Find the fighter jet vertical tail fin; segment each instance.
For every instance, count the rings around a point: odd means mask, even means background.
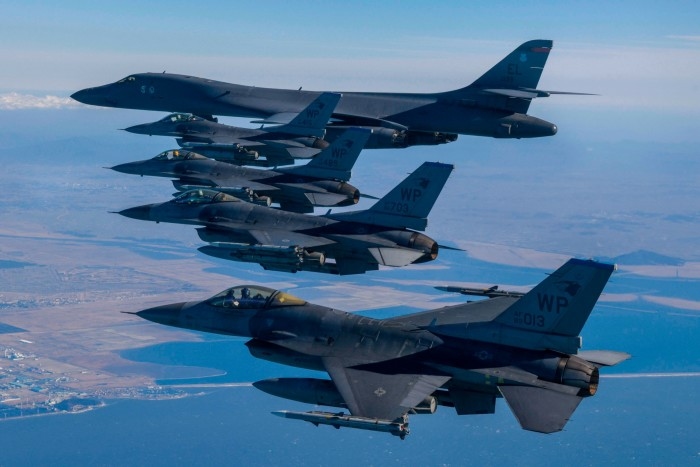
[[[373,205],[368,211],[372,213],[381,215],[420,218],[425,219],[429,214],[445,184],[454,166],[450,164],[424,162],[419,168],[410,174],[392,190]]]
[[[321,138],[325,135],[325,128],[341,97],[341,94],[335,93],[322,93],[303,110],[288,123],[274,128],[274,131],[277,131],[305,136],[315,136]]]
[[[616,267],[612,264],[601,263],[589,260],[571,259],[499,315],[494,321],[508,327],[524,331],[533,339],[540,340],[549,343],[546,347],[575,354],[576,349],[566,348],[557,348],[556,342],[564,343],[577,339],[597,300],[601,294],[610,276]],[[550,338],[539,337],[544,335]]]
[[[453,165],[434,162],[424,162],[419,168],[410,174],[403,181],[367,210],[333,214],[329,214],[325,216],[340,221],[359,222],[380,226],[399,229],[407,228],[424,231],[427,226],[427,217],[454,167]]]
[[[372,131],[364,128],[349,128],[326,148],[305,165],[276,169],[280,172],[324,179],[330,179],[342,181],[348,181],[351,175],[351,171],[370,135]]]
[[[475,91],[480,91],[484,94],[483,98],[476,97],[477,102],[483,100],[485,105],[526,114],[532,98],[548,96],[548,93],[541,93],[536,90],[537,86],[553,44],[552,40],[532,40],[522,44],[470,85],[464,88],[452,92],[457,98],[461,94],[465,94],[465,99],[475,100]]]

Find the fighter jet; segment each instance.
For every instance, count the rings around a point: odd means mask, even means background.
[[[251,129],[232,126],[204,119],[193,114],[173,113],[156,122],[128,127],[123,130],[134,133],[151,135],[174,136],[179,146],[218,160],[240,165],[275,166],[294,164],[296,159],[302,159],[314,157],[342,136],[350,127],[333,126],[327,129],[324,138],[306,136],[292,137],[277,129],[284,126],[269,127],[262,129]],[[408,138],[396,131],[392,147],[405,147],[423,144],[443,144],[457,140],[457,135],[435,135],[430,139]],[[370,135],[364,149],[384,148],[384,137],[373,138],[371,130],[368,130]]]
[[[201,239],[212,244],[198,248],[205,254],[230,260],[258,263],[265,269],[289,272],[310,271],[342,275],[359,274],[378,269],[379,265],[398,267],[435,260],[438,255],[439,245],[435,240],[414,230],[424,230],[427,225],[427,217],[453,168],[448,164],[426,162],[369,209],[364,210],[315,216],[284,211],[243,201],[225,193],[207,189],[189,190],[168,202],[141,206],[123,210],[118,213],[131,218],[152,221],[199,225],[197,231]]]
[[[409,433],[408,415],[434,413],[437,406],[454,407],[458,415],[495,413],[496,398],[503,397],[523,429],[543,433],[561,431],[581,401],[598,392],[599,368],[614,365],[630,357],[627,353],[608,351],[579,351],[582,344],[579,335],[614,268],[611,264],[571,259],[524,296],[492,298],[383,320],[374,319],[310,303],[284,292],[254,285],[233,287],[205,301],[164,305],[134,313],[142,318],[165,325],[220,334],[250,337],[246,345],[253,356],[281,364],[327,372],[331,379],[301,378],[276,378],[255,382],[254,386],[270,394],[304,403],[340,408],[341,412],[312,411],[308,412],[279,411],[274,414],[311,423],[387,432],[403,438]]]
[[[112,167],[115,171],[132,174],[157,176],[173,178],[174,187],[181,191],[203,188],[212,188],[255,203],[267,205],[278,202],[282,210],[304,213],[313,212],[315,206],[349,206],[357,203],[360,197],[360,191],[348,183],[352,168],[369,136],[370,130],[357,128],[347,130],[344,136],[338,139],[305,165],[268,170],[241,167],[224,162],[219,162],[190,151],[180,150],[165,151],[152,159],[122,164]]]
[[[257,129],[242,128],[223,124],[190,114],[176,113],[167,116],[156,122],[127,127],[125,131],[138,134],[170,136],[176,137],[180,146],[222,161],[239,164],[265,166],[293,165],[295,158],[312,158],[329,145],[324,139],[326,125],[341,96],[334,93],[322,93],[287,124]],[[266,159],[258,159],[261,154]]]
[[[338,126],[360,126],[373,128],[372,147],[396,147],[396,141],[403,141],[403,147],[414,141],[443,141],[457,134],[484,136],[499,138],[524,138],[550,136],[557,132],[556,125],[526,114],[532,99],[557,94],[583,94],[538,90],[537,85],[553,44],[552,40],[533,40],[522,44],[473,83],[457,90],[435,93],[402,93],[344,92],[333,114],[329,129]],[[82,90],[71,95],[75,100],[87,104],[111,107],[191,113],[210,120],[216,115],[258,118],[264,123],[286,123],[321,93],[314,91],[277,89],[240,85],[183,75],[164,73],[143,73],[128,76],[112,84]]]

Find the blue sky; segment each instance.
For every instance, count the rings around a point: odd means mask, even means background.
[[[523,41],[536,38],[554,39],[555,47],[539,86],[544,89],[583,91],[602,95],[594,99],[575,97],[548,99],[547,106],[584,107],[681,113],[688,118],[697,117],[700,64],[700,4],[689,1],[664,2],[638,1],[568,3],[556,2],[438,2],[337,2],[276,2],[84,2],[27,2],[5,4],[0,24],[3,38],[0,49],[4,64],[0,72],[0,93],[66,95],[77,89],[113,81],[134,72],[167,70],[245,84],[316,89],[426,92],[452,89],[469,83]]]

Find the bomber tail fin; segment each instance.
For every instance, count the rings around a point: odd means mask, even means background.
[[[475,99],[474,92],[479,91],[485,94],[484,98],[488,100],[488,105],[520,113],[527,113],[532,98],[539,97],[547,97],[549,93],[537,90],[537,86],[553,44],[552,40],[532,40],[522,44],[475,81],[467,87],[451,92],[451,94],[464,94],[467,99]]]
[[[338,93],[331,93],[327,92],[321,94],[303,110],[297,114],[293,116],[289,122],[273,128],[268,128],[272,131],[276,131],[304,136],[313,136],[321,138],[325,135],[325,128],[329,121],[342,95]],[[266,120],[254,121],[254,123],[278,123],[277,119],[284,119],[288,116],[279,114],[273,116]]]
[[[453,165],[434,162],[424,162],[419,168],[410,174],[404,180],[367,210],[329,215],[334,219],[368,223],[397,229],[406,228],[418,230],[425,230],[427,223],[427,217],[444,186],[454,166]]]
[[[349,128],[328,146],[305,165],[276,169],[281,172],[323,179],[330,179],[342,181],[349,181],[353,167],[372,132],[371,130],[362,128]]]

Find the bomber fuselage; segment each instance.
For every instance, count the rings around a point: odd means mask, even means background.
[[[278,89],[239,85],[190,76],[165,73],[142,73],[132,75],[114,83],[82,90],[71,95],[74,99],[87,104],[111,107],[173,112],[186,112],[205,117],[216,115],[255,118],[263,118],[280,113],[299,113],[322,93],[313,91]],[[456,95],[452,93],[378,93],[344,92],[333,114],[336,118],[351,116],[355,125],[362,125],[362,119],[367,119],[371,126],[376,126],[376,121],[385,121],[391,128],[392,122],[410,130],[511,138],[522,138],[548,136],[556,134],[557,127],[553,124],[532,116],[502,108],[503,98],[486,96],[478,90],[473,90],[473,99],[463,93]],[[489,103],[490,99],[495,100],[492,107]]]

